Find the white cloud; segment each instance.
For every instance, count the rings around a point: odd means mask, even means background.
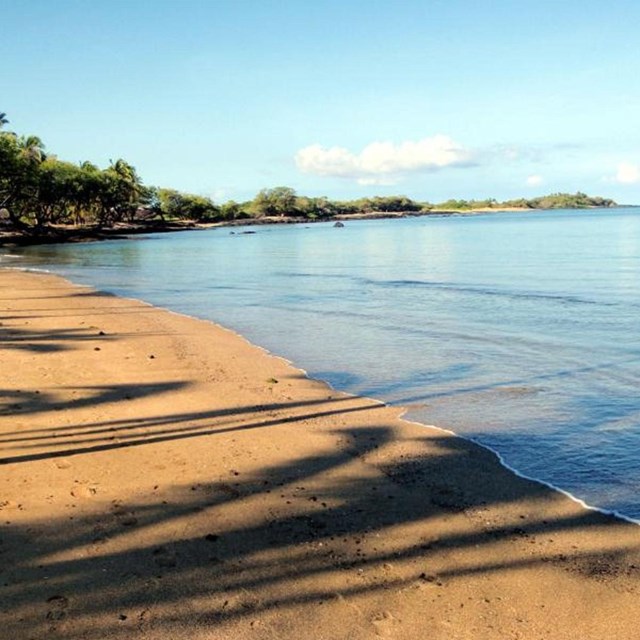
[[[529,175],[526,180],[526,184],[529,186],[537,186],[542,184],[543,180],[542,176],[538,175]]]
[[[355,158],[346,148],[338,147],[325,148],[320,145],[316,144],[304,148],[297,152],[295,159],[297,167],[302,171],[306,173],[312,173],[324,176],[330,176],[351,177],[355,170]]]
[[[640,183],[640,166],[629,163],[623,162],[618,164],[616,177],[614,177],[614,181],[623,184],[636,184]]]
[[[471,152],[445,135],[438,135],[416,141],[406,141],[399,144],[388,142],[373,142],[356,154],[343,147],[334,147],[326,148],[317,144],[306,147],[298,151],[295,157],[296,165],[300,171],[317,175],[357,179],[360,184],[393,184],[408,173],[434,171],[447,167],[459,166],[469,166],[473,164]]]

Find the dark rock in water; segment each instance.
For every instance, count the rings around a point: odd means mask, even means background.
[[[257,233],[254,231],[244,231],[240,233],[244,234],[242,235],[248,235]]]
[[[342,222],[338,221],[337,221],[333,226],[337,228],[341,228],[345,226],[344,225]]]

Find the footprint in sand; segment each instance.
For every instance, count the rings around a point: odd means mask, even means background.
[[[129,527],[134,526],[138,523],[138,518],[131,514],[125,514],[118,517],[118,522],[123,526]]]
[[[97,491],[97,487],[94,485],[78,485],[73,487],[70,493],[73,497],[80,498],[91,498],[96,495]]]
[[[65,618],[67,613],[66,610],[69,605],[69,600],[65,597],[61,595],[54,595],[47,599],[47,602],[50,608],[45,617],[50,620],[61,620]]]
[[[129,527],[138,524],[138,520],[134,513],[124,507],[118,503],[114,503],[111,510],[117,521],[120,525]]]
[[[374,615],[371,621],[375,629],[376,636],[383,637],[396,637],[395,632],[395,628],[399,622],[389,611],[383,611]]]

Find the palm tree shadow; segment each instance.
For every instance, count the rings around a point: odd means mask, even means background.
[[[28,390],[0,389],[0,415],[8,414],[17,419],[50,412],[60,412],[91,407],[95,407],[114,402],[145,398],[151,396],[158,396],[187,387],[189,383],[179,380],[172,380],[154,383],[141,383],[115,384],[100,386],[78,386],[64,390],[78,395],[71,398],[61,399],[55,394],[46,389],[40,390]],[[30,433],[31,429],[23,428],[17,431],[11,432],[4,431],[0,437],[0,444],[4,444],[4,449],[11,443],[23,438]],[[56,431],[58,427],[52,427],[51,431]],[[0,458],[0,464],[4,461]]]
[[[5,457],[0,457],[0,465],[21,463],[135,447],[227,433],[244,431],[300,422],[307,420],[374,410],[383,408],[382,404],[365,399],[354,399],[345,397],[330,400],[333,405],[329,408],[320,407],[328,402],[324,399],[237,407],[204,411],[141,417],[130,420],[113,420],[98,422],[5,432],[0,438]],[[154,384],[114,385],[90,389],[97,393],[64,404],[64,408],[90,407],[109,402],[136,397],[154,396],[184,388],[187,383],[175,381]],[[305,408],[305,413],[298,412],[291,415],[279,415],[284,412]],[[352,406],[339,406],[346,401]]]
[[[45,333],[24,328],[16,329],[0,325],[0,339],[3,349],[17,350],[36,353],[49,353],[73,349],[77,348],[77,343],[87,341],[107,341],[110,337],[97,335],[97,331],[70,329],[56,329],[50,330]]]
[[[392,425],[379,425],[337,429],[329,433],[340,444],[332,449],[288,462],[243,466],[194,485],[176,484],[142,498],[99,504],[79,518],[6,525],[1,548],[6,562],[2,570],[5,600],[13,612],[8,630],[12,632],[19,615],[31,615],[30,627],[36,635],[75,629],[88,638],[131,634],[130,626],[118,626],[118,619],[137,619],[140,629],[157,630],[168,624],[191,625],[195,609],[199,621],[214,626],[296,612],[296,608],[335,599],[421,588],[444,588],[452,582],[556,562],[565,570],[590,578],[615,581],[620,576],[640,578],[639,569],[629,561],[629,553],[638,554],[638,545],[628,546],[628,525],[606,515],[574,509],[544,520],[534,514],[475,527],[461,525],[487,517],[491,510],[554,500],[554,494],[540,484],[512,477],[489,453],[452,436],[414,438],[410,455],[400,452]],[[596,551],[577,549],[561,558],[548,536],[574,535],[606,526],[609,543]],[[494,550],[500,541],[514,541],[512,551],[533,540],[541,547],[501,556]]]

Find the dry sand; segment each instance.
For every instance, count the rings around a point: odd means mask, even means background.
[[[584,509],[555,491],[512,475],[487,451],[442,431],[401,421],[398,409],[337,393],[223,328],[135,302],[79,288],[55,276],[0,270],[0,522],[0,637],[4,639],[59,638],[359,640],[380,637],[404,639],[637,639],[640,622],[640,527]]]

